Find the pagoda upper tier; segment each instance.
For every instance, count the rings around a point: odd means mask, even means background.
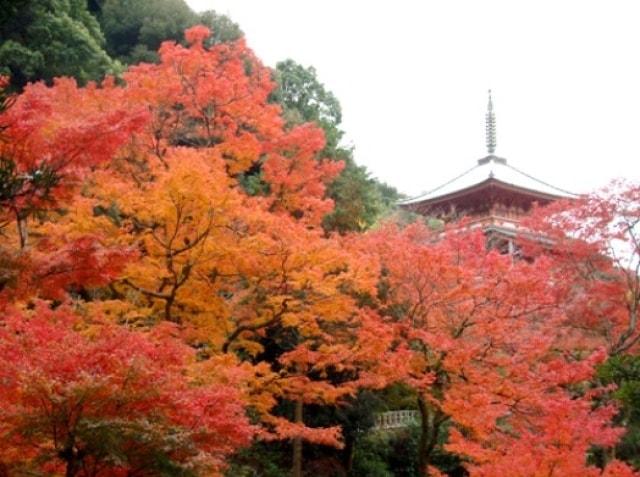
[[[399,205],[404,209],[449,222],[468,217],[472,222],[509,228],[517,227],[520,218],[529,212],[534,203],[544,205],[559,199],[577,197],[572,193],[536,178],[509,164],[506,159],[495,155],[496,141],[495,117],[491,97],[489,94],[486,131],[488,155],[478,160],[474,166],[451,180],[417,197],[402,201]]]
[[[417,197],[400,202],[402,208],[424,215],[443,218],[452,217],[452,215],[475,215],[486,214],[497,207],[527,212],[535,202],[542,205],[561,198],[576,197],[572,193],[544,182],[508,164],[505,159],[492,155],[479,159],[475,166],[444,184]]]

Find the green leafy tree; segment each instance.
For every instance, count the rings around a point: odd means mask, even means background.
[[[99,79],[108,73],[115,73],[119,71],[119,64],[111,59],[103,47],[104,39],[98,22],[88,9],[86,0],[20,0],[3,7],[0,28],[0,38],[4,39],[0,46],[0,73],[11,75],[13,88],[20,88],[30,81],[44,80],[49,82],[56,76],[73,76],[81,83],[91,80]]]
[[[626,433],[616,447],[615,454],[617,458],[629,462],[636,468],[640,468],[640,356],[634,355],[618,355],[611,358],[598,369],[598,377],[606,384],[616,384],[616,389],[611,396],[619,402],[620,410],[616,418],[616,424],[626,427]]]
[[[340,144],[345,132],[341,129],[342,115],[341,106],[335,95],[318,80],[316,70],[312,67],[305,67],[289,59],[277,64],[275,74],[278,86],[272,96],[272,100],[280,104],[283,109],[287,126],[292,127],[305,122],[314,122],[321,126],[325,133],[326,145],[320,156],[344,161],[346,167],[329,189],[329,195],[335,202],[335,210],[325,218],[324,225],[326,230],[343,232],[364,230],[374,224],[379,218],[390,210],[399,196],[396,190],[372,178],[365,167],[357,165],[353,157],[353,148],[343,148]]]
[[[243,32],[240,28],[238,24],[234,23],[228,16],[217,13],[212,10],[210,10],[199,13],[197,22],[204,25],[212,30],[212,36],[205,42],[209,46],[216,44],[234,41],[244,36]]]
[[[190,9],[184,0],[105,0],[101,7],[100,20],[106,39],[109,53],[125,63],[156,62],[158,58],[156,51],[162,42],[167,40],[182,41],[184,30],[196,24],[203,24],[211,29],[214,33],[212,38],[208,40],[210,44],[234,40],[242,36],[240,28],[227,17],[212,11],[207,11],[199,14]]]
[[[339,177],[329,186],[329,194],[336,204],[334,211],[324,218],[324,227],[329,230],[336,230],[341,232],[365,230],[375,223],[378,219],[394,209],[394,205],[400,196],[395,189],[371,177],[365,166],[356,165],[350,150],[349,155],[344,158],[345,168]]]
[[[324,129],[326,142],[324,153],[333,156],[339,152],[339,143],[345,133],[339,127],[342,120],[342,112],[339,102],[332,92],[326,90],[323,84],[319,82],[315,68],[311,67],[306,68],[290,59],[277,63],[276,70],[276,76],[278,87],[273,94],[273,99],[283,107],[285,119],[290,127],[306,122],[316,122]]]

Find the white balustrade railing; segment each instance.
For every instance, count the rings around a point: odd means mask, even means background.
[[[400,410],[398,411],[392,411],[381,413],[376,416],[374,429],[379,430],[395,429],[407,427],[411,424],[418,422],[419,418],[418,411],[414,410]]]

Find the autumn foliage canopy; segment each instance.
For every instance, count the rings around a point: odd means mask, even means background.
[[[175,475],[221,475],[231,454],[252,443],[294,440],[335,447],[344,445],[339,426],[308,427],[303,419],[282,411],[282,403],[340,407],[361,389],[379,390],[401,382],[415,394],[421,417],[420,472],[438,475],[429,458],[446,434],[445,450],[460,456],[471,476],[634,476],[632,469],[612,458],[598,465],[588,458],[593,448],[611,449],[624,431],[610,423],[617,410],[593,375],[596,367],[611,355],[638,352],[638,236],[630,241],[640,219],[638,186],[620,185],[625,193],[591,197],[534,213],[528,226],[554,241],[552,249],[539,240],[522,244],[528,259],[518,261],[485,248],[483,235],[463,231],[443,236],[419,223],[403,228],[387,223],[365,234],[335,235],[324,232],[321,221],[334,207],[325,189],[342,172],[342,163],[321,157],[325,136],[316,124],[286,128],[280,107],[270,101],[272,74],[241,40],[205,47],[210,30],[197,26],[186,31],[187,47],[167,41],[159,48],[160,63],[132,66],[122,77],[79,88],[72,79],[58,78],[52,87],[31,83],[0,115],[0,400],[0,474],[90,476]],[[611,259],[611,249],[637,259],[627,263]],[[248,180],[260,181],[259,192],[249,194],[244,186]],[[613,242],[633,246],[623,252]]]

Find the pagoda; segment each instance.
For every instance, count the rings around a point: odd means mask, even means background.
[[[488,238],[488,245],[509,252],[514,250],[513,239],[520,230],[520,220],[530,211],[534,204],[544,205],[559,199],[576,197],[576,195],[532,176],[508,163],[506,159],[495,155],[496,143],[496,121],[490,89],[486,117],[486,142],[488,155],[478,160],[471,168],[447,182],[417,197],[399,202],[400,208],[449,223],[465,218],[467,227],[483,229]]]

